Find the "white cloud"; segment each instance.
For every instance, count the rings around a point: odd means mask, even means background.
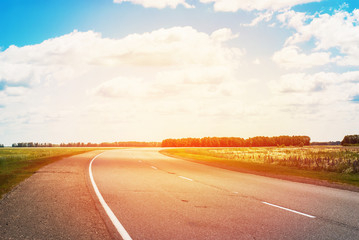
[[[272,19],[274,12],[272,11],[267,11],[263,13],[259,13],[257,17],[254,19],[253,19],[251,23],[247,24],[241,24],[242,26],[246,26],[250,27],[255,26],[261,22],[263,21],[268,22]]]
[[[110,98],[119,98],[140,97],[144,97],[146,94],[146,87],[144,86],[145,82],[142,79],[119,77],[112,79],[102,83],[100,85],[89,91],[90,94],[93,94],[99,96]]]
[[[321,72],[313,74],[301,73],[284,74],[281,78],[275,81],[271,81],[269,86],[274,95],[268,100],[268,108],[275,112],[284,129],[287,125],[289,129],[300,128],[304,131],[309,130],[311,137],[327,138],[331,139],[336,138],[340,140],[346,132],[355,130],[355,126],[359,120],[356,113],[359,105],[352,101],[354,97],[359,94],[359,71],[354,71],[341,74],[332,72]]]
[[[214,11],[235,12],[241,10],[251,11],[254,10],[273,10],[275,11],[286,8],[290,8],[297,5],[313,2],[319,2],[322,0],[200,0],[200,2],[205,3],[214,3]]]
[[[253,64],[257,65],[261,64],[261,62],[257,57],[253,62]]]
[[[115,40],[108,43],[109,44],[105,54],[102,52],[99,61],[105,64],[123,64],[141,66],[161,66],[182,65],[195,64],[208,65],[227,64],[226,59],[242,55],[241,51],[235,48],[231,49],[222,47],[222,43],[236,37],[229,29],[216,30],[211,36],[197,31],[191,27],[176,27],[168,29],[160,29],[150,33],[138,34],[132,34],[121,40]]]
[[[186,0],[114,0],[115,3],[132,2],[130,3],[141,5],[146,8],[157,8],[162,9],[168,7],[172,8],[176,8],[178,5],[182,5],[187,8],[194,8],[194,6],[187,3]]]
[[[4,93],[8,96],[21,96],[27,93],[28,89],[24,87],[7,87],[4,89]]]
[[[0,73],[0,79],[6,83],[6,84],[15,85],[30,85],[29,76],[33,75],[33,70],[29,64],[12,64],[8,63],[5,61],[1,61],[1,57],[0,60],[1,66]],[[36,80],[32,78],[32,81]]]
[[[191,117],[200,118],[209,107],[212,113],[227,111],[230,107],[223,108],[227,103],[234,109],[240,100],[235,98],[241,91],[237,75],[245,50],[228,46],[228,41],[239,36],[228,29],[219,29],[211,33],[200,32],[191,27],[174,27],[140,34],[132,34],[120,39],[103,38],[100,33],[75,31],[66,35],[47,40],[39,44],[22,47],[13,46],[0,53],[0,72],[1,82],[0,101],[6,111],[1,117],[13,125],[6,124],[7,131],[36,131],[38,138],[57,136],[65,136],[68,141],[82,140],[77,136],[82,136],[88,141],[104,141],[93,139],[92,135],[102,136],[106,135],[116,139],[123,132],[129,132],[125,137],[134,136],[136,132],[141,131],[141,137],[146,130],[143,121],[150,121],[155,130],[169,124],[180,124],[188,123]],[[54,112],[65,113],[58,116]],[[96,129],[95,133],[90,133],[92,129]],[[116,128],[119,133],[114,135]]]
[[[277,17],[284,25],[294,29],[297,31],[286,40],[285,46],[296,45],[300,43],[307,42],[314,39],[315,43],[315,51],[325,50],[338,49],[341,55],[337,60],[337,65],[348,65],[359,66],[359,44],[358,46],[359,38],[359,10],[355,10],[352,12],[340,11],[336,11],[333,15],[325,14],[306,15],[305,13],[299,13],[292,10],[291,11],[287,11],[277,16]]]
[[[240,35],[238,34],[233,34],[231,30],[232,29],[226,28],[221,28],[223,29],[219,29],[213,32],[210,36],[214,41],[221,42],[225,42],[232,39],[236,38]]]
[[[313,75],[309,75],[305,73],[292,73],[281,76],[280,80],[271,82],[271,88],[276,91],[282,93],[305,92],[305,93],[310,92],[323,91],[329,84],[333,84],[335,79],[338,75],[333,73],[329,74],[321,73]]]
[[[314,66],[321,66],[329,63],[333,61],[329,52],[314,52],[309,54],[301,53],[300,47],[292,46],[287,46],[279,51],[274,53],[272,60],[281,66],[288,69],[291,68],[297,68],[301,69],[310,68]]]
[[[229,48],[222,45],[227,41],[236,37],[229,29],[220,29],[209,35],[198,31],[190,27],[176,27],[168,29],[160,29],[151,33],[133,34],[121,39],[110,39],[102,38],[100,34],[91,31],[87,32],[75,32],[56,38],[47,40],[40,44],[22,47],[12,46],[0,54],[0,74],[0,78],[7,85],[21,85],[28,86],[48,81],[64,81],[86,73],[92,65],[104,66],[161,67],[196,65],[216,66],[221,65],[233,65],[243,54],[242,50],[235,48]]]
[[[153,101],[158,100],[163,101],[164,99],[173,98],[183,101],[183,99],[195,99],[202,100],[206,98],[221,97],[232,95],[236,87],[234,76],[235,76],[234,69],[221,66],[219,67],[207,67],[193,66],[175,70],[159,71],[151,81],[138,78],[133,78],[117,77],[102,83],[89,91],[88,94],[102,97],[123,99],[142,100],[146,101],[150,99]]]
[[[341,73],[328,72],[330,73],[322,72],[313,74],[299,73],[284,74],[279,80],[270,82],[270,87],[275,93],[279,93],[278,97],[283,103],[292,104],[295,102],[298,104],[311,104],[315,103],[320,104],[335,104],[349,102],[353,97],[359,93],[359,71],[353,71],[340,74]]]
[[[239,10],[251,11],[256,10],[262,11],[265,10],[272,10],[277,11],[283,9],[290,8],[297,5],[313,2],[319,2],[322,0],[198,0],[202,3],[207,4],[214,4],[214,11],[231,12],[235,12]],[[194,5],[189,4],[187,0],[112,0],[116,3],[130,2],[134,4],[141,5],[146,8],[155,8],[162,9],[168,7],[172,8],[176,8],[177,6],[182,5],[187,8],[194,8]],[[257,18],[256,22],[260,20]]]

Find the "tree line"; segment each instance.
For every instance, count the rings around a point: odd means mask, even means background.
[[[359,145],[359,135],[346,135],[341,142],[341,145],[345,146],[348,145]]]
[[[4,146],[4,144],[0,144],[0,148],[3,148]]]
[[[310,145],[310,137],[306,136],[280,136],[270,137],[259,136],[246,139],[238,137],[215,137],[193,138],[169,139],[162,140],[162,147],[255,147],[278,146],[305,146]]]
[[[311,145],[325,146],[336,145],[341,145],[341,141],[330,141],[328,142],[311,142]]]
[[[114,142],[92,143],[86,143],[82,142],[66,143],[56,144],[48,143],[26,142],[14,143],[13,142],[12,147],[159,147],[161,146],[161,142],[142,142],[132,141],[128,141],[126,142]]]

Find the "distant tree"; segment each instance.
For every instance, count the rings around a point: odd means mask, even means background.
[[[341,143],[341,145],[354,145],[359,144],[359,135],[346,135],[343,139]]]
[[[328,142],[312,142],[311,145],[341,145],[341,141],[330,141]]]
[[[221,138],[215,137],[193,138],[171,139],[166,139],[162,141],[162,147],[255,147],[278,146],[305,146],[310,145],[310,138],[307,136],[287,136],[269,137],[259,136],[246,139],[235,137],[223,137]]]

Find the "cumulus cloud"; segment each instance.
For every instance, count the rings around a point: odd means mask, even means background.
[[[173,70],[163,70],[158,72],[151,81],[140,78],[135,78],[117,77],[102,83],[99,85],[88,91],[88,94],[107,98],[130,99],[137,100],[141,99],[162,100],[167,98],[188,99],[203,99],[207,98],[228,96],[232,94],[232,91],[235,91],[234,76],[235,74],[233,69],[221,66],[219,67],[207,67],[194,66]]]
[[[345,73],[325,72],[321,72],[312,74],[304,73],[297,73],[285,74],[277,80],[271,81],[269,86],[273,94],[268,103],[270,109],[276,109],[276,114],[288,120],[283,122],[283,127],[291,121],[290,128],[304,126],[315,126],[314,129],[320,129],[322,136],[325,136],[326,132],[334,126],[339,126],[343,125],[343,130],[358,121],[358,117],[354,113],[358,110],[358,106],[353,100],[359,93],[359,71],[354,71]],[[334,130],[330,130],[328,137],[333,137]],[[337,135],[340,137],[340,130]]]
[[[256,10],[262,11],[265,10],[272,10],[276,11],[282,9],[290,8],[297,5],[313,2],[319,2],[322,0],[265,0],[267,1],[259,0],[198,0],[202,3],[207,4],[213,4],[215,11],[228,12],[235,12],[239,10],[251,11]],[[167,7],[174,8],[181,5],[187,8],[194,8],[194,5],[189,4],[187,0],[114,0],[114,3],[118,3],[120,4],[124,2],[130,2],[134,4],[141,5],[146,8],[155,8],[162,9]]]
[[[291,68],[297,68],[301,69],[310,68],[314,66],[321,66],[329,63],[335,60],[331,60],[331,53],[327,52],[314,52],[309,54],[301,53],[300,47],[294,46],[287,46],[277,52],[275,52],[272,59],[275,62],[281,66],[288,69]]]
[[[89,129],[98,129],[94,134],[100,136],[113,136],[114,129],[131,132],[128,136],[133,136],[134,132],[141,131],[141,137],[146,131],[143,121],[150,121],[160,129],[167,124],[182,124],[196,118],[201,118],[201,114],[208,112],[214,114],[236,108],[239,100],[234,98],[242,91],[237,76],[245,50],[231,46],[228,42],[239,36],[227,28],[219,29],[211,33],[201,32],[191,27],[173,27],[140,34],[132,34],[119,39],[104,38],[98,33],[92,31],[84,32],[75,31],[69,34],[47,40],[39,44],[22,47],[12,46],[0,53],[0,102],[8,110],[2,119],[9,119],[20,132],[26,128],[39,129],[38,134],[66,135],[71,141],[79,135],[91,138]],[[65,113],[60,116],[50,114],[55,111]],[[233,107],[223,108],[227,103]],[[62,132],[56,132],[58,129],[67,129]],[[24,112],[33,117],[23,116]],[[6,125],[12,131],[16,129]],[[174,114],[176,118],[169,120]],[[31,109],[35,114],[30,114]]]
[[[359,93],[359,71],[351,71],[353,72],[340,73],[328,72],[330,73],[322,72],[313,74],[301,73],[284,74],[279,80],[269,82],[271,90],[277,93],[277,100],[284,104],[295,104],[299,105],[318,104],[340,104],[351,101],[351,99]]]
[[[359,66],[359,47],[357,43],[359,42],[359,10],[357,9],[352,12],[341,11],[337,11],[332,15],[326,14],[320,14],[308,15],[291,10],[283,12],[277,16],[278,20],[282,22],[286,26],[294,29],[297,31],[286,40],[285,46],[292,46],[307,42],[314,39],[315,51],[338,49],[341,55],[337,59],[337,65],[346,65]],[[321,57],[326,58],[326,57],[323,53]]]
[[[141,5],[146,8],[157,8],[162,9],[168,7],[172,8],[176,8],[178,5],[182,5],[187,8],[194,8],[194,6],[187,3],[186,0],[114,0],[115,3],[132,2],[130,3]]]
[[[110,98],[119,98],[140,97],[144,97],[146,94],[146,87],[144,86],[144,82],[142,79],[119,77],[112,79],[102,83],[100,85],[89,91],[90,94],[93,94],[99,96]]]
[[[40,44],[22,47],[12,46],[0,54],[0,61],[15,64],[26,64],[30,63],[36,66],[60,65],[101,63],[106,64],[148,65],[194,64],[199,63],[209,64],[216,63],[225,57],[221,51],[226,49],[221,47],[220,43],[224,42],[236,37],[229,29],[220,29],[216,31],[211,35],[199,32],[191,27],[175,27],[168,29],[160,29],[155,31],[142,34],[133,34],[121,39],[110,39],[102,38],[101,34],[90,31],[86,32],[81,32],[75,31],[69,34],[53,39],[47,40]],[[233,51],[228,51],[224,54],[237,54],[234,48]],[[213,50],[205,50],[210,44]],[[198,52],[194,53],[193,49],[198,49]]]
[[[218,42],[225,42],[232,39],[236,38],[240,35],[238,34],[233,34],[231,30],[232,29],[227,28],[223,28],[215,31],[210,35],[211,39]]]
[[[139,78],[127,77],[123,74],[110,80],[105,81],[87,92],[91,95],[100,96],[110,98],[144,99],[163,98],[167,96],[176,97],[183,99],[193,96],[197,98],[208,96],[222,96],[226,94],[230,94],[231,89],[224,85],[233,81],[235,75],[235,71],[239,65],[240,59],[243,55],[243,50],[236,48],[225,47],[225,42],[237,37],[238,35],[233,34],[230,29],[220,29],[215,31],[211,34],[207,34],[199,32],[190,27],[181,28],[161,29],[150,33],[131,35],[123,39],[116,43],[116,47],[111,47],[112,51],[108,53],[105,57],[101,56],[96,59],[96,64],[132,66],[143,71],[150,67],[152,72]],[[111,57],[111,64],[107,61]]]
[[[251,11],[254,10],[275,10],[275,11],[286,8],[290,8],[297,5],[313,2],[319,2],[322,0],[265,0],[267,1],[259,0],[200,0],[200,2],[205,3],[214,3],[214,11],[235,12],[241,10]]]
[[[305,73],[290,73],[292,74],[287,74],[280,77],[279,81],[275,81],[271,82],[271,88],[276,91],[282,93],[305,92],[305,93],[310,92],[322,91],[322,90],[326,89],[327,85],[333,84],[335,79],[338,75],[334,73],[328,74],[323,73],[319,73],[314,75],[309,75]]]
[[[221,65],[225,66],[232,65],[243,55],[243,51],[237,48],[229,48],[224,46],[225,42],[237,36],[228,29],[220,29],[209,35],[205,33],[199,32],[191,27],[176,27],[168,29],[162,29],[142,34],[133,34],[121,39],[112,39],[102,38],[101,34],[90,31],[86,32],[80,32],[76,31],[60,37],[47,40],[40,44],[22,47],[12,46],[0,53],[0,63],[2,67],[0,71],[0,77],[4,85],[15,86],[29,86],[48,81],[63,81],[74,78],[86,73],[92,65],[102,66],[163,67],[194,65],[216,66]]]
[[[262,64],[261,63],[261,62],[257,57],[252,63],[256,65]]]
[[[274,12],[272,11],[265,11],[267,12],[256,14],[259,15],[250,22],[252,23],[246,24],[241,24],[242,26],[246,26],[251,27],[255,26],[261,22],[263,21],[268,22],[272,19]]]
[[[28,90],[27,88],[23,87],[6,87],[4,91],[4,93],[8,96],[21,96],[25,94]]]

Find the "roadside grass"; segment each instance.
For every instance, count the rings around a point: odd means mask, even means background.
[[[46,165],[61,159],[67,157],[91,151],[105,149],[110,149],[108,148],[80,148],[63,148],[52,147],[50,148],[0,148],[0,200],[3,195],[11,190],[11,189],[22,181],[29,177],[42,167]]]
[[[194,161],[206,164],[238,171],[285,179],[289,179],[296,180],[300,179],[305,182],[304,179],[321,180],[332,183],[347,184],[359,187],[359,148],[355,147],[309,146],[307,147],[265,147],[221,148],[178,148],[161,150],[161,153],[170,156]]]

